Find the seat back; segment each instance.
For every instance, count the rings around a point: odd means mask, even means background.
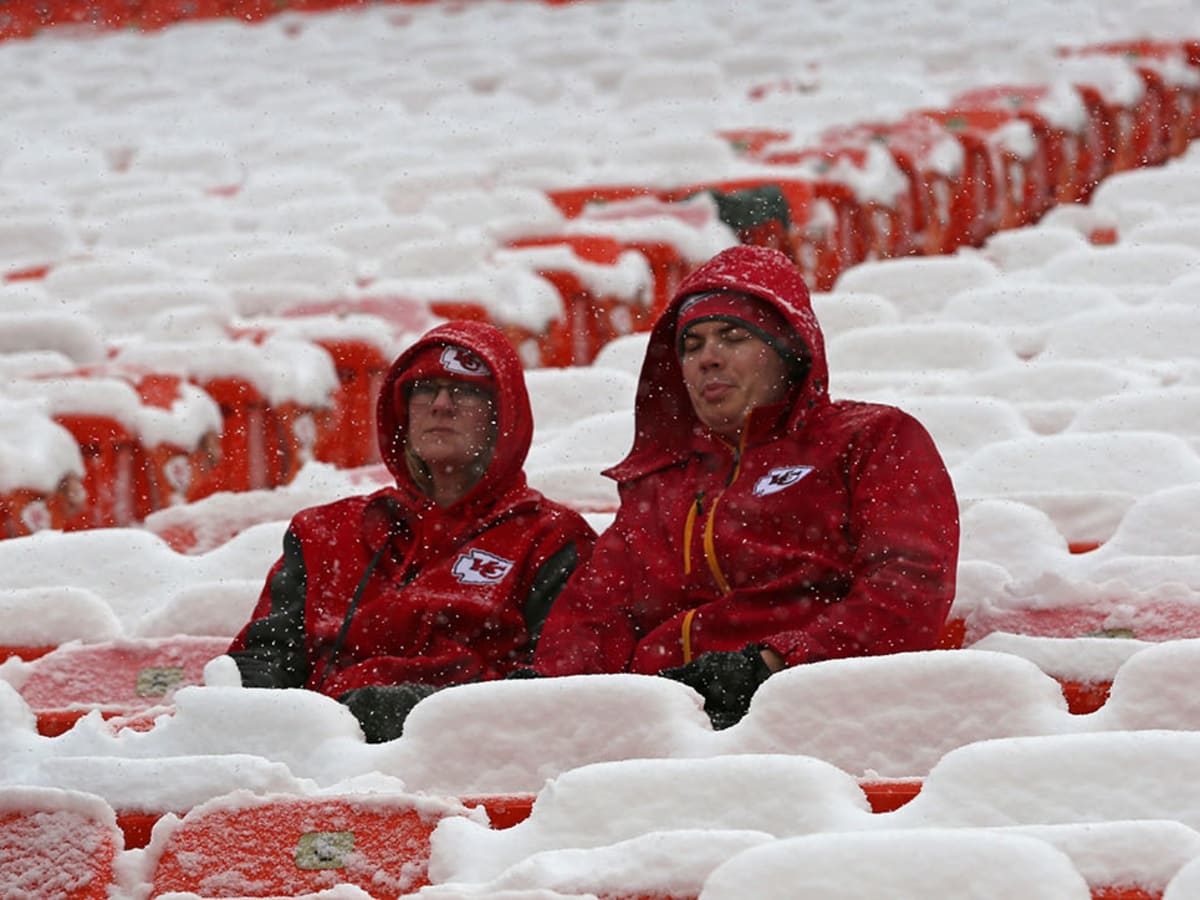
[[[5,786],[0,789],[0,882],[5,896],[70,900],[107,900],[115,881],[115,862],[124,845],[113,811],[102,799],[92,794],[48,788]]]
[[[456,804],[410,795],[301,796],[276,794],[264,796],[239,791],[198,806],[177,822],[166,820],[155,829],[147,852],[153,871],[151,898],[178,891],[208,896],[293,896],[345,884],[355,884],[376,900],[394,900],[428,883],[427,868],[429,837],[440,818],[466,810]]]

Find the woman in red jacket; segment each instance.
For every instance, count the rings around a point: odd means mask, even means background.
[[[369,741],[398,737],[409,708],[436,687],[504,677],[512,668],[528,663],[547,611],[578,562],[589,554],[595,534],[579,514],[527,487],[523,466],[532,437],[532,414],[519,358],[497,328],[458,321],[433,329],[397,358],[381,388],[377,409],[380,452],[397,486],[300,511],[292,520],[283,540],[283,554],[271,570],[253,616],[229,648],[248,687],[304,687],[340,699],[355,712]]]
[[[957,503],[947,471],[928,433],[915,419],[894,407],[829,399],[823,339],[803,279],[784,253],[740,245],[719,254],[687,278],[651,332],[637,395],[634,447],[624,460],[605,474],[618,482],[622,502],[615,520],[559,599],[546,624],[535,658],[535,673],[547,675],[628,671],[669,676],[697,688],[716,727],[725,727],[742,717],[758,684],[778,669],[821,660],[933,648],[953,600],[958,542]]]

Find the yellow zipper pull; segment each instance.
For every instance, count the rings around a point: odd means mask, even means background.
[[[685,528],[683,552],[684,560],[684,574],[691,574],[691,547],[696,519],[703,514],[703,507],[702,502],[705,494],[703,490],[696,494],[694,503],[690,506]]]

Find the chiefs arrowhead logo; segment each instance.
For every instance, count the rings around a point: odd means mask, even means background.
[[[489,368],[478,356],[464,348],[448,344],[443,350],[439,360],[444,369],[455,374],[478,377],[483,377],[491,374]]]
[[[451,572],[460,583],[469,584],[489,584],[496,583],[503,579],[514,566],[514,562],[485,551],[477,549],[471,549],[461,555],[456,559]]]
[[[813,471],[813,466],[799,466],[777,467],[771,469],[757,480],[752,491],[754,496],[766,496],[783,490],[795,484]]]

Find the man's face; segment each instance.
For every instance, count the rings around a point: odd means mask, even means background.
[[[726,440],[736,443],[747,414],[753,407],[780,402],[787,393],[789,382],[787,365],[771,346],[745,327],[727,321],[711,320],[692,325],[685,333],[682,344],[681,366],[686,387],[694,409],[701,422]]]

